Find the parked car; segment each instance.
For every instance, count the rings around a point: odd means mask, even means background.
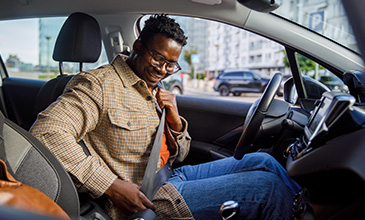
[[[168,90],[174,94],[178,95],[182,95],[184,90],[182,77],[183,77],[182,73],[177,73],[168,77],[162,81],[164,86],[166,90]]]
[[[83,12],[92,15],[100,25],[107,61],[111,61],[116,53],[132,46],[143,24],[141,20],[149,14],[158,13],[191,17],[195,23],[205,19],[218,25],[210,31],[215,34],[213,38],[204,37],[206,41],[196,44],[202,47],[213,46],[204,51],[207,57],[224,50],[225,56],[212,57],[215,65],[232,62],[255,65],[255,61],[265,63],[266,58],[284,56],[288,58],[288,70],[292,78],[283,86],[284,100],[273,98],[281,82],[281,75],[274,75],[266,93],[257,102],[243,102],[188,96],[176,96],[179,112],[189,123],[188,129],[192,139],[191,148],[187,159],[176,167],[187,163],[191,165],[233,156],[239,157],[248,152],[267,151],[285,166],[289,174],[307,191],[296,202],[293,215],[299,220],[305,213],[317,219],[362,219],[365,214],[365,171],[364,166],[365,126],[364,104],[358,96],[357,88],[365,83],[355,77],[348,82],[353,84],[351,94],[329,92],[319,84],[304,85],[307,80],[303,76],[307,69],[297,57],[304,54],[308,60],[327,68],[341,79],[346,72],[355,70],[360,74],[365,72],[365,67],[358,46],[364,45],[364,37],[359,37],[359,45],[353,38],[340,0],[313,1],[283,0],[280,7],[271,1],[263,0],[149,0],[98,1],[80,0],[22,0],[2,2],[0,9],[0,23],[8,24],[15,19],[17,24],[31,17],[35,26],[26,25],[21,28],[0,28],[1,73],[0,109],[9,120],[4,128],[6,154],[12,154],[8,160],[13,169],[15,178],[29,185],[37,187],[60,205],[72,219],[93,219],[102,217],[94,211],[98,204],[86,205],[81,203],[72,181],[54,155],[45,148],[32,146],[28,143],[36,140],[26,132],[36,119],[38,103],[42,89],[49,82],[35,78],[19,78],[23,76],[39,76],[33,72],[22,70],[29,68],[28,61],[20,62],[23,57],[14,55],[24,52],[39,61],[44,56],[51,62],[52,47],[47,48],[52,38],[36,34],[36,47],[29,44],[20,45],[32,38],[31,26],[39,29],[39,18],[61,16],[66,17],[74,12]],[[362,19],[356,19],[356,9],[363,16],[364,1],[343,0],[348,10],[357,34],[365,33]],[[234,35],[217,37],[218,26],[223,24],[246,31],[250,34],[238,32]],[[258,49],[267,47],[271,44],[279,45],[275,54],[257,55]],[[30,214],[12,211],[11,219],[29,219]],[[37,152],[45,158],[40,165],[49,164],[50,169],[34,165],[39,163],[33,159]],[[239,44],[237,39],[246,39],[255,34],[258,43]],[[234,48],[241,48],[240,52],[225,50],[223,43],[232,44]],[[248,51],[252,59],[238,59],[241,52]],[[8,207],[0,206],[0,218],[7,213]],[[326,10],[340,14],[335,20]],[[45,41],[45,48],[37,48],[41,40]],[[28,163],[19,165],[19,159],[27,159]],[[47,178],[50,172],[54,167],[53,178]],[[264,44],[261,38],[271,40],[269,44]],[[35,67],[47,69],[47,59],[45,65]],[[16,68],[17,75],[8,74]],[[32,50],[39,51],[37,55],[31,54]],[[285,66],[280,61],[275,64]],[[9,65],[4,64],[9,59]]]
[[[348,88],[344,83],[342,80],[335,76],[331,75],[332,76],[321,76],[319,80],[322,83],[328,87],[331,91],[335,91],[348,93],[349,92]]]
[[[235,96],[239,96],[243,93],[249,93],[247,92],[255,93],[259,93],[263,92],[267,85],[270,79],[261,78],[258,74],[248,70],[243,71],[227,71],[223,72],[215,78],[214,87],[213,85],[214,91],[218,91],[221,96],[228,96],[231,92]]]

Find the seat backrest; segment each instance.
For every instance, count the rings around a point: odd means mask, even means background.
[[[44,145],[22,128],[8,119],[7,120],[0,111],[0,119],[2,130],[2,135],[3,145],[0,147],[4,147],[5,154],[1,156],[6,158],[0,158],[7,162],[8,168],[13,174],[14,178],[23,183],[39,190],[53,200],[69,215],[71,219],[78,219],[80,215],[80,208],[78,196],[75,186],[73,184],[71,179],[60,163],[50,151]]]
[[[72,75],[59,75],[58,77],[50,80],[43,85],[39,91],[36,98],[35,107],[35,113],[37,114],[44,110],[45,109],[53,102],[63,93],[64,89],[68,82],[72,77]]]
[[[57,38],[54,50],[53,57],[54,61],[59,61],[60,76],[45,83],[38,93],[35,106],[35,112],[38,113],[42,111],[46,108],[62,94],[65,86],[72,77],[73,76],[64,75],[63,70],[63,62],[76,62],[80,64],[80,71],[82,71],[82,63],[87,62],[96,62],[100,56],[101,52],[101,33],[99,25],[95,18],[85,13],[75,12],[69,16],[63,25]]]

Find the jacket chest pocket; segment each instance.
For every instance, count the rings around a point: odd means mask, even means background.
[[[108,109],[108,116],[111,124],[112,124],[111,128],[108,133],[109,142],[115,142],[113,143],[109,143],[113,146],[123,146],[115,149],[117,154],[130,153],[131,150],[135,153],[145,151],[147,145],[150,139],[149,134],[149,130],[148,119],[147,115],[142,112],[127,112],[120,109]],[[128,152],[124,151],[128,150]]]

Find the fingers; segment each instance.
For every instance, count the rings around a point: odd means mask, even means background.
[[[106,194],[115,206],[119,207],[122,210],[124,210],[131,214],[144,209],[149,208],[155,210],[155,206],[140,190],[139,186],[133,183],[117,179],[109,188],[106,193]]]
[[[166,118],[169,124],[173,130],[177,131],[181,131],[183,127],[182,124],[178,111],[175,95],[170,92],[166,90],[162,89],[159,88],[158,93],[157,91],[156,98],[158,103],[161,109],[165,107],[166,109]]]
[[[165,107],[168,109],[172,109],[176,108],[176,98],[174,94],[166,90],[159,88],[157,93],[156,96],[157,101],[161,109]]]
[[[150,209],[155,210],[156,208],[154,204],[141,192],[140,198],[142,202],[145,207]]]

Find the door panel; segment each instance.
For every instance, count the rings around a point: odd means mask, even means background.
[[[186,163],[192,164],[204,162],[232,155],[239,138],[242,132],[242,126],[248,111],[252,103],[248,103],[215,99],[186,96],[177,96],[177,100],[179,112],[188,122],[188,130],[192,140],[191,149],[188,157]]]
[[[7,111],[9,119],[11,120],[25,129],[28,130],[34,122],[36,118],[35,104],[36,98],[40,89],[46,81],[16,78],[5,78],[3,81],[3,89],[5,104]]]

